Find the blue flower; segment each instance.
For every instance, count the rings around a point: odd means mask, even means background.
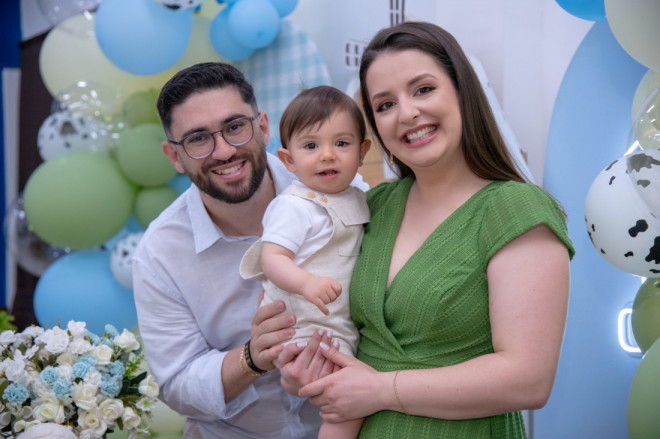
[[[110,339],[104,338],[99,343],[99,345],[105,345],[111,347],[113,347],[114,346],[112,341]]]
[[[99,386],[100,391],[104,394],[110,397],[116,397],[119,393],[121,389],[122,385],[122,381],[120,377],[112,376],[103,372],[102,376],[102,380]]]
[[[92,368],[98,363],[96,359],[89,355],[79,357],[77,362],[73,365],[72,369],[72,373],[75,378],[84,378],[88,371]]]
[[[119,334],[118,330],[114,326],[110,324],[106,324],[105,327],[105,333],[109,335],[112,339],[113,338],[119,335]]]
[[[99,336],[89,331],[88,331],[86,335],[89,337],[92,344],[93,345],[98,345],[98,344],[100,341],[101,340]]]
[[[59,379],[53,383],[52,388],[53,392],[54,392],[58,399],[63,400],[67,398],[72,396],[73,388],[73,384],[63,379]]]
[[[114,361],[110,367],[110,374],[113,376],[123,377],[123,376],[125,372],[125,368],[123,364],[119,361],[117,360],[118,361]]]
[[[60,374],[57,370],[50,366],[41,371],[40,376],[40,377],[43,381],[45,383],[50,386],[52,386],[54,382],[60,378]]]
[[[12,383],[8,385],[3,394],[3,397],[8,403],[18,405],[23,404],[29,397],[29,393],[25,386],[21,384],[16,383]]]

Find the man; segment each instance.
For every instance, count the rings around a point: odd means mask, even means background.
[[[188,175],[194,184],[150,224],[135,253],[133,269],[135,298],[140,330],[150,368],[161,388],[160,398],[176,411],[188,418],[184,434],[185,438],[286,438],[315,437],[320,421],[318,410],[307,401],[290,395],[281,388],[279,375],[272,362],[282,350],[280,343],[292,337],[295,318],[292,314],[277,315],[285,308],[280,301],[257,309],[261,289],[260,282],[243,280],[239,274],[239,264],[244,253],[262,232],[261,219],[269,202],[292,181],[293,177],[275,157],[264,152],[269,140],[268,116],[258,110],[252,87],[236,68],[222,63],[202,63],[175,74],[162,89],[158,101],[158,110],[168,141],[163,142],[163,151],[177,170]]]

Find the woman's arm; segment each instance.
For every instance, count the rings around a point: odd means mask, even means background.
[[[415,415],[447,419],[464,419],[488,416],[525,409],[536,409],[545,405],[553,386],[564,330],[568,302],[569,280],[569,258],[565,245],[545,226],[537,226],[509,243],[492,257],[487,268],[489,291],[489,306],[494,353],[484,355],[457,365],[433,369],[380,373],[360,362],[330,349],[325,355],[344,368],[336,373],[303,387],[300,396],[312,396],[311,401],[320,407],[324,420],[334,422],[365,416],[384,409],[400,411]]]

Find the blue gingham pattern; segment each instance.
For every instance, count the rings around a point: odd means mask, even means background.
[[[264,110],[268,113],[270,125],[271,142],[267,149],[273,153],[279,146],[279,121],[284,110],[288,104],[302,89],[320,85],[331,85],[331,79],[328,69],[316,45],[307,34],[291,21],[285,19],[280,21],[280,28],[277,38],[269,45],[254,52],[250,57],[234,63],[236,67],[242,71],[254,87],[258,105],[260,110]]]

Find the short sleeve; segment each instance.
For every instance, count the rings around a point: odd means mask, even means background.
[[[263,219],[263,225],[264,229],[261,239],[264,242],[271,242],[286,248],[295,254],[297,254],[301,246],[311,235],[315,233],[314,224],[310,210],[316,207],[313,203],[296,196],[288,195],[279,195],[268,206]]]
[[[482,225],[480,231],[480,238],[487,260],[508,243],[532,228],[541,224],[547,225],[565,245],[571,259],[575,253],[573,245],[568,235],[566,220],[563,212],[558,204],[546,191],[539,187],[529,183],[507,182],[495,187],[485,202]]]

